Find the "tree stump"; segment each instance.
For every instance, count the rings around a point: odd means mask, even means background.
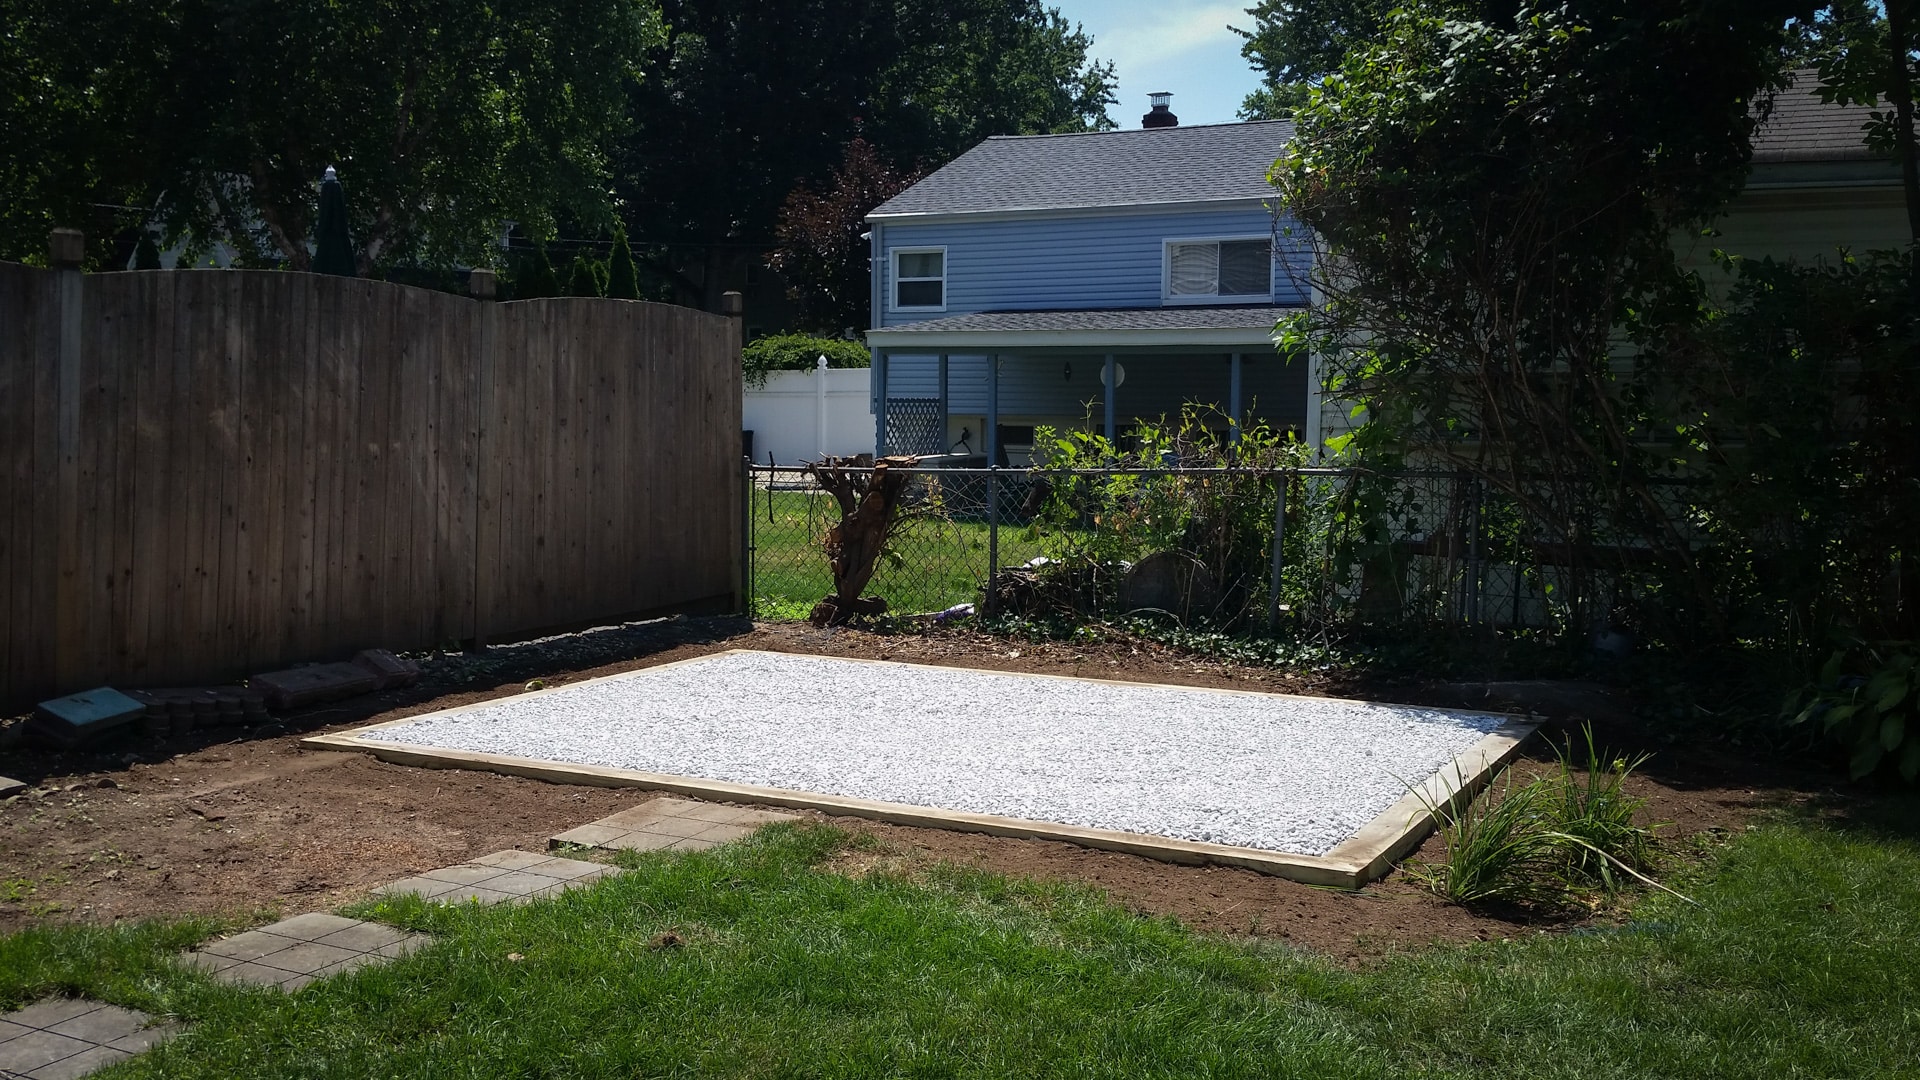
[[[886,457],[874,463],[869,473],[862,458],[829,458],[807,468],[817,483],[836,498],[841,514],[840,522],[828,530],[823,544],[836,588],[813,609],[809,621],[817,627],[842,626],[856,617],[882,614],[889,609],[883,597],[861,597],[876,570],[877,561],[899,524],[898,508],[911,476],[905,471],[918,463],[918,457]]]

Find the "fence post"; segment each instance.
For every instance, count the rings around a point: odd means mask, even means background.
[[[1281,586],[1283,566],[1283,545],[1286,523],[1286,500],[1289,483],[1289,474],[1283,470],[1275,473],[1276,481],[1276,505],[1271,553],[1269,596],[1267,619],[1269,632],[1278,630]]]
[[[741,463],[742,485],[740,567],[739,577],[743,584],[741,607],[744,614],[751,620],[755,612],[755,592],[753,576],[754,532],[753,498],[754,486],[752,478],[753,460],[743,456]]]
[[[999,513],[997,483],[998,467],[990,464],[986,485],[989,535],[987,587],[983,605],[983,614],[990,616],[994,614],[997,606],[998,535]]]
[[[86,652],[86,614],[93,607],[84,599],[91,577],[81,575],[79,464],[81,437],[82,360],[84,283],[81,269],[85,250],[85,235],[77,229],[55,228],[49,238],[50,265],[55,271],[59,310],[56,436],[56,525],[57,533],[52,681],[62,693],[75,690],[88,674],[79,669]]]
[[[732,359],[731,393],[734,408],[742,401],[741,362],[744,345],[744,297],[740,292],[729,290],[721,295],[721,312],[727,319],[729,334],[728,351]],[[744,560],[735,568],[732,581],[734,610],[743,612],[750,611],[751,599],[748,595],[747,565]],[[750,507],[751,476],[743,470],[737,475],[742,487],[740,506]],[[726,436],[737,446],[743,441],[739,432],[743,425],[739,420],[740,413],[734,410],[731,415],[737,419]],[[749,523],[750,513],[744,513],[740,524],[742,531],[739,543],[744,552],[749,542],[745,531]]]

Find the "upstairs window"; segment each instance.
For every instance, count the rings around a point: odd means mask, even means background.
[[[897,249],[893,251],[894,310],[945,310],[945,248]]]
[[[1165,295],[1169,300],[1187,302],[1207,300],[1264,300],[1272,297],[1272,250],[1270,238],[1195,241],[1174,241],[1167,244],[1167,275]]]

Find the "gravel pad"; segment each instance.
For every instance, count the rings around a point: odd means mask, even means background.
[[[666,774],[1123,831],[1305,855],[1324,855],[1505,722],[1501,717],[1349,701],[1123,684],[770,653],[734,652],[559,689],[526,694],[360,734],[369,740]]]

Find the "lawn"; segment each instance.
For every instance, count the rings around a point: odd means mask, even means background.
[[[0,941],[0,1004],[15,1006],[52,992],[80,992],[193,1021],[191,1033],[110,1075],[131,1077],[816,1076],[1838,1077],[1911,1075],[1920,1054],[1920,854],[1920,802],[1884,805],[1870,824],[1782,815],[1715,846],[1673,881],[1699,905],[1653,894],[1618,931],[1524,935],[1511,941],[1416,950],[1351,970],[1287,947],[1198,935],[1168,920],[1133,916],[1086,889],[949,870],[915,878],[835,873],[831,861],[847,838],[823,826],[781,826],[710,854],[624,856],[633,872],[551,902],[516,909],[434,908],[406,898],[349,909],[437,934],[436,944],[391,966],[328,979],[292,997],[223,987],[170,963],[170,953],[213,929],[208,923],[34,930]]]
[[[755,490],[752,507],[753,577],[751,584],[758,618],[803,619],[821,598],[832,591],[832,579],[820,540],[839,516],[833,497],[822,492]],[[978,602],[988,571],[989,530],[983,513],[923,513],[912,516],[882,561],[867,594],[885,597],[895,613],[912,614],[939,611],[960,603]],[[1001,526],[999,559],[1003,566],[1023,562],[1041,552],[1037,542],[1022,527]]]

